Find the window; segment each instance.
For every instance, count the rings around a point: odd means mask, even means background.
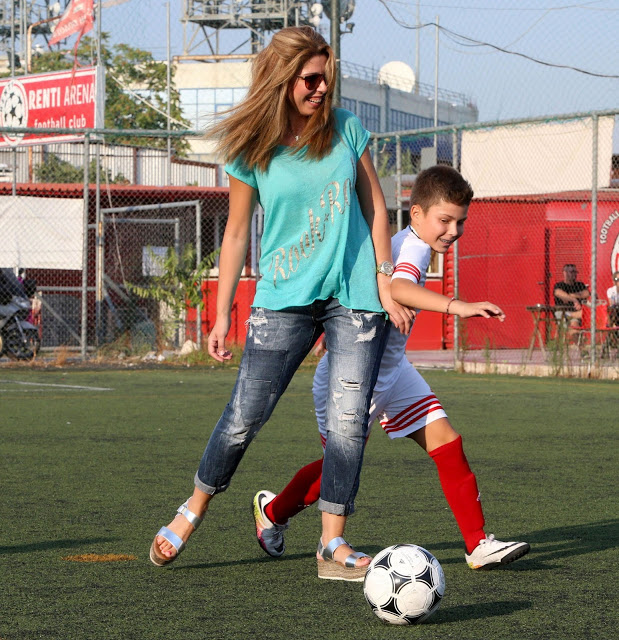
[[[234,88],[196,88],[179,90],[183,116],[190,121],[190,126],[197,130],[202,129],[214,122],[215,115],[230,108],[242,100],[246,94],[248,87]]]
[[[341,97],[341,107],[354,113],[358,112],[357,111],[357,101],[354,99],[347,98],[343,97]]]
[[[432,128],[434,125],[434,118],[423,117],[418,115],[397,110],[391,109],[389,116],[390,123],[389,130],[394,131],[411,130],[427,128]],[[437,126],[442,126],[448,124],[447,122],[439,121]]]
[[[374,132],[381,132],[380,121],[380,106],[360,101],[358,101],[358,107],[356,113],[364,127],[368,130]]]

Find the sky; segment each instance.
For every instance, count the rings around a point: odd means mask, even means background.
[[[417,42],[419,37],[419,82],[434,85],[436,58],[436,21],[441,27],[438,38],[438,84],[440,88],[466,94],[478,106],[480,122],[517,118],[566,114],[584,111],[619,108],[619,2],[615,0],[597,0],[574,3],[569,0],[410,0],[358,0],[350,22],[355,23],[352,32],[341,37],[341,56],[343,60],[376,69],[393,60],[404,61],[415,70]],[[156,58],[165,60],[167,48],[166,3],[156,0],[103,0],[102,29],[110,34],[113,42],[123,42],[151,51]],[[171,54],[183,54],[182,1],[170,0]],[[229,53],[248,32],[229,29],[223,40],[222,52]],[[319,26],[328,40],[331,24],[325,16]],[[199,41],[192,53],[208,53],[207,46]],[[416,29],[418,12],[421,28]]]

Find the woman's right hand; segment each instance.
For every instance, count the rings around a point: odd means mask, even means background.
[[[226,347],[226,338],[231,325],[230,314],[236,289],[244,264],[250,238],[252,213],[257,199],[257,191],[247,184],[230,175],[229,208],[228,220],[222,241],[218,265],[219,269],[217,299],[217,313],[215,323],[208,339],[208,351],[210,356],[219,362],[232,359],[232,354]]]
[[[219,362],[223,362],[232,358],[232,353],[226,349],[225,341],[230,327],[230,316],[228,315],[224,317],[218,317],[212,330],[208,338],[208,352],[210,356]]]

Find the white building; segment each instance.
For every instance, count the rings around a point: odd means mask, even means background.
[[[380,72],[359,65],[343,62],[341,66],[341,106],[355,113],[369,131],[377,133],[428,128],[434,126],[435,102],[434,87],[415,83],[412,72],[404,63],[388,63]],[[175,67],[175,84],[180,93],[183,116],[189,120],[193,129],[198,130],[206,128],[212,119],[241,100],[245,96],[250,80],[251,62],[216,62],[202,63],[176,62]],[[438,89],[438,126],[478,121],[478,111],[472,100],[463,94]],[[202,140],[191,141],[193,159],[213,162],[212,144]]]

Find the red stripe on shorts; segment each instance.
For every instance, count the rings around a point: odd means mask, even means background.
[[[409,407],[402,411],[390,420],[381,421],[381,425],[384,431],[388,433],[402,430],[416,423],[426,416],[435,411],[443,409],[435,395],[430,395],[420,400]]]

